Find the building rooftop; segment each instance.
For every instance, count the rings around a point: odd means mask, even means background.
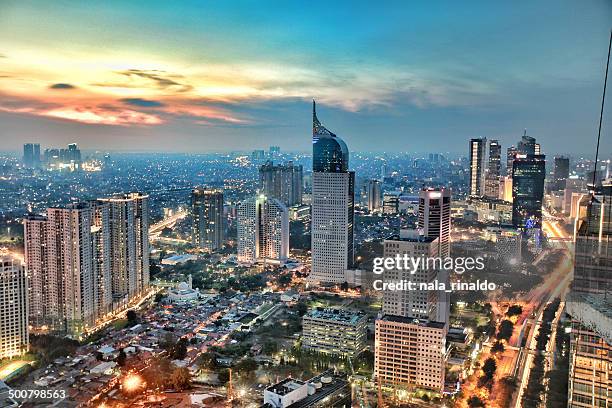
[[[365,313],[360,311],[350,310],[346,309],[326,308],[313,308],[305,315],[310,318],[330,320],[340,322],[354,324],[356,323],[365,317]]]
[[[417,319],[408,317],[391,315],[384,315],[380,320],[398,323],[410,324],[417,325],[424,327],[429,327],[433,328],[440,329],[444,328],[446,324],[442,322],[431,321],[423,319]]]
[[[283,396],[305,385],[304,381],[294,379],[290,377],[288,377],[276,384],[275,384],[265,389],[278,395]]]

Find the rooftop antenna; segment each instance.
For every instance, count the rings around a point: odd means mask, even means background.
[[[600,142],[601,133],[603,116],[604,109],[607,84],[608,73],[610,60],[610,54],[612,47],[612,29],[610,32],[610,36],[608,52],[604,83],[600,115],[596,151],[592,184],[594,190],[596,179],[598,158]]]

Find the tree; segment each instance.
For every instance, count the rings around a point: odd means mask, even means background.
[[[301,318],[308,310],[308,305],[304,302],[299,302],[298,304],[297,302],[296,309],[298,314]]]
[[[121,349],[116,359],[116,362],[118,366],[123,367],[125,364],[127,356],[123,349]]]
[[[236,365],[236,370],[239,372],[248,373],[246,374],[253,372],[258,369],[258,365],[257,363],[254,359],[250,358],[246,358],[242,360]]]
[[[503,320],[500,324],[498,329],[497,338],[497,339],[502,340],[509,340],[512,336],[514,325],[510,320]]]
[[[217,363],[215,354],[209,351],[209,352],[202,353],[198,358],[197,363],[200,368],[200,369],[207,370],[212,370],[216,368],[217,368]]]
[[[128,310],[126,315],[129,325],[132,326],[136,325],[138,322],[138,317],[137,313],[133,310],[129,309],[131,310]]]
[[[173,370],[173,366],[169,359],[165,357],[155,356],[152,360],[149,366],[142,373],[145,380],[149,388],[165,387],[169,383],[169,379],[171,374]]]
[[[173,371],[170,377],[170,383],[175,390],[180,391],[187,389],[191,387],[191,375],[189,371],[186,367],[176,367]]]
[[[222,369],[218,374],[218,379],[221,384],[224,384],[228,382],[229,380],[229,370],[227,369]]]
[[[484,379],[488,382],[490,382],[494,377],[496,370],[497,366],[495,358],[489,357],[484,363],[482,367],[482,370],[484,374]]]
[[[522,314],[523,310],[522,306],[518,305],[513,305],[509,307],[506,313],[506,316],[510,317],[515,316],[519,316]]]
[[[468,399],[468,405],[470,408],[474,408],[485,407],[485,405],[484,401],[477,396],[473,396]]]
[[[184,338],[180,338],[176,344],[175,344],[170,353],[172,359],[175,360],[181,360],[185,358],[187,354],[187,340]]]
[[[505,348],[502,342],[498,340],[498,341],[495,342],[491,349],[491,350],[493,353],[504,352]]]

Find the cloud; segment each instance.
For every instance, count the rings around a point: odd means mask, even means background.
[[[144,79],[152,82],[160,89],[168,90],[173,90],[177,92],[187,92],[193,89],[192,85],[185,84],[177,81],[183,76],[175,74],[172,74],[162,70],[150,70],[131,69],[117,72],[119,74],[127,77],[131,80]]]
[[[68,83],[57,83],[52,85],[48,88],[53,89],[57,89],[64,90],[73,89],[77,88],[75,86]]]
[[[126,104],[135,106],[144,107],[160,107],[164,106],[164,104],[158,101],[139,98],[124,98],[120,100],[120,101]]]

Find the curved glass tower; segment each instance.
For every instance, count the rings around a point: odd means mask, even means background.
[[[348,160],[349,158],[348,149],[344,141],[326,128],[321,124],[316,115],[316,104],[313,99],[313,172],[344,172],[348,171]]]
[[[313,100],[313,165],[312,188],[312,268],[308,280],[321,284],[340,284],[346,281],[345,273],[353,267],[354,182],[354,172],[348,171],[348,149],[344,141],[323,126],[319,121],[316,115],[316,106]]]

